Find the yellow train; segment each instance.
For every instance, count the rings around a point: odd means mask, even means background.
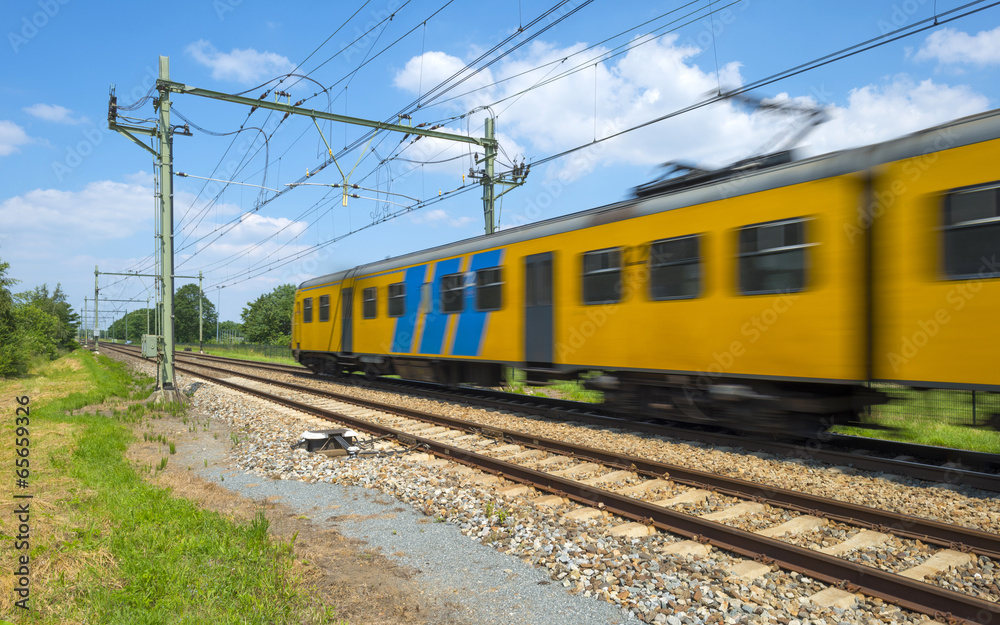
[[[712,172],[695,172],[640,188],[633,199],[330,274],[300,284],[294,307],[292,346],[296,359],[318,372],[354,371],[449,383],[497,384],[506,366],[525,370],[532,382],[584,376],[622,411],[774,431],[807,430],[853,416],[866,405],[882,400],[865,383],[887,381],[915,387],[1000,389],[1000,110],[966,118],[884,143],[793,162],[771,157]]]

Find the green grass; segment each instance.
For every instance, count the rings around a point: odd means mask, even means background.
[[[274,363],[290,365],[298,365],[294,358],[286,357],[267,357],[251,350],[245,350],[214,347],[206,344],[202,350],[207,354],[240,359],[258,362]]]
[[[839,433],[991,453],[1000,453],[1000,433],[988,425],[992,413],[1000,409],[997,394],[977,393],[977,414],[976,425],[972,424],[971,393],[964,391],[940,390],[919,391],[905,388],[885,387],[884,391],[890,395],[891,403],[871,407],[866,423],[889,429],[871,429],[848,426],[835,426],[832,431]]]
[[[35,521],[37,530],[30,556],[38,575],[32,581],[31,611],[19,616],[24,623],[94,622],[99,623],[290,623],[329,622],[330,610],[314,607],[313,599],[299,586],[293,571],[293,544],[273,541],[268,534],[268,522],[261,513],[249,523],[235,523],[144,481],[123,455],[134,438],[130,424],[156,417],[144,404],[118,409],[115,401],[146,398],[151,390],[150,378],[137,379],[119,363],[82,351],[67,357],[82,366],[61,370],[50,368],[43,378],[0,382],[0,391],[28,392],[31,400],[32,467],[38,471],[34,503],[50,506]],[[112,417],[90,414],[68,417],[68,412],[96,404],[112,408]],[[73,441],[69,445],[55,446],[45,436],[58,434]],[[47,465],[35,464],[35,456],[50,456]],[[73,389],[60,397],[57,388]]]
[[[532,396],[544,396],[581,402],[594,403],[601,403],[603,399],[603,392],[585,389],[582,381],[575,380],[569,381],[558,381],[542,386],[535,386],[525,383],[526,375],[522,370],[507,368],[505,372],[504,390],[508,392]]]

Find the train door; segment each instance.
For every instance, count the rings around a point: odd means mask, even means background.
[[[525,257],[525,360],[528,365],[550,365],[553,361],[554,328],[553,315],[553,252],[548,252]]]
[[[341,351],[345,353],[351,353],[353,349],[352,314],[353,292],[352,288],[344,288],[341,293],[342,309],[342,342]]]
[[[296,350],[301,349],[302,318],[301,315],[301,300],[295,302],[294,316],[292,325],[293,329],[293,343]]]

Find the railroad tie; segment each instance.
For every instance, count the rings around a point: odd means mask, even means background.
[[[701,515],[700,518],[711,521],[719,522],[732,519],[759,513],[765,511],[765,506],[761,503],[750,501],[745,501],[732,506],[728,508],[711,513]]]
[[[873,547],[880,545],[887,541],[890,537],[889,535],[871,530],[863,530],[849,539],[838,544],[822,548],[818,551],[830,555],[837,556],[861,549]]]
[[[694,503],[699,503],[705,500],[710,495],[709,491],[701,489],[692,489],[684,492],[671,498],[661,500],[654,502],[654,505],[669,507],[681,504]]]
[[[755,533],[762,536],[772,538],[777,538],[786,535],[791,536],[813,531],[828,524],[826,520],[821,518],[808,515],[804,515],[792,519],[776,526],[759,530]]]
[[[823,607],[846,609],[852,608],[857,602],[856,594],[831,586],[810,596],[808,600],[817,605]]]
[[[623,488],[619,492],[624,495],[631,496],[642,495],[654,490],[668,487],[672,484],[670,481],[661,479],[654,479],[652,480],[647,480],[641,483]]]
[[[975,559],[972,554],[949,549],[945,549],[936,553],[921,564],[905,570],[898,574],[908,578],[920,581],[929,576],[952,568],[956,568],[964,565]]]

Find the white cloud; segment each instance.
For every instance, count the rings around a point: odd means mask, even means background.
[[[446,210],[439,208],[434,209],[425,209],[414,214],[411,218],[414,223],[432,225],[436,226],[441,225],[457,228],[463,227],[473,222],[472,216],[460,216],[456,217]]]
[[[38,103],[25,108],[22,110],[35,117],[50,122],[73,125],[83,123],[88,120],[84,117],[75,117],[70,109],[64,107],[59,105],[53,105],[42,103]]]
[[[828,110],[833,120],[818,129],[810,138],[810,152],[819,153],[883,141],[989,109],[989,99],[964,85],[952,86],[936,83],[929,79],[917,83],[905,75],[900,75],[881,85],[870,85],[852,90],[846,107],[834,107]]]
[[[230,80],[246,84],[252,83],[290,72],[294,67],[287,57],[271,52],[259,52],[253,49],[234,49],[228,53],[219,52],[209,41],[199,40],[189,45],[185,50],[196,62],[211,69],[213,78],[219,80]]]
[[[18,146],[30,143],[32,141],[23,128],[10,121],[0,120],[0,156],[7,156],[18,151]]]
[[[974,35],[948,28],[937,31],[928,36],[914,58],[918,60],[936,60],[941,64],[958,65],[967,64],[981,67],[1000,64],[1000,26],[990,31],[981,31]]]
[[[727,90],[744,84],[739,63],[729,63],[716,72],[702,69],[694,62],[698,48],[680,44],[676,35],[668,35],[632,49],[616,60],[594,65],[552,83],[525,91],[603,51],[594,49],[575,59],[571,56],[586,44],[557,48],[536,40],[523,55],[508,59],[450,93],[457,95],[469,90],[474,79],[479,84],[501,81],[478,92],[458,97],[451,105],[456,112],[464,112],[493,101],[505,148],[512,142],[529,161],[593,142],[702,101],[722,88]],[[772,149],[798,129],[801,117],[755,111],[742,104],[728,101],[706,106],[599,143],[556,161],[542,173],[545,185],[568,184],[604,166],[616,163],[649,168],[672,159],[714,167]],[[810,95],[783,94],[779,97],[799,104],[825,107],[832,120],[809,135],[807,152],[818,153],[883,141],[989,108],[989,99],[964,85],[953,86],[901,75],[851,90],[845,105],[823,104]],[[463,65],[458,58],[440,53],[423,54],[424,86],[456,73]],[[415,92],[419,74],[419,56],[394,76],[396,86]],[[528,71],[552,60],[559,65]],[[467,169],[471,162],[459,161]]]
[[[64,239],[81,237],[96,241],[105,241],[125,238],[137,233],[143,227],[151,226],[152,212],[142,209],[151,205],[152,189],[138,185],[104,180],[90,183],[80,191],[65,191],[54,189],[37,189],[6,200],[0,203],[0,222],[13,223],[28,232],[33,232],[36,238],[55,244]]]

